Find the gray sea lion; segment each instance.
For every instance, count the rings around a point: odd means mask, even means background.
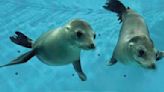
[[[128,7],[127,9],[119,0],[107,0],[107,2],[105,6],[102,7],[106,8],[104,9],[117,13],[118,15],[120,21],[121,19],[122,25],[120,32],[118,41],[113,53],[112,57],[108,64],[111,65],[115,64],[118,60],[119,61],[125,64],[134,62],[140,65],[145,68],[151,69],[155,69],[156,67],[155,62],[156,60],[160,60],[163,56],[164,58],[164,52],[158,51],[156,50],[152,41],[150,37],[147,25],[142,17],[134,11]]]
[[[75,70],[78,74],[81,80],[84,81],[87,79],[87,78],[83,71],[82,70],[80,62],[80,53],[82,49],[84,50],[88,50],[95,49],[94,38],[95,40],[96,35],[93,31],[90,25],[86,22],[82,20],[77,19],[72,21],[63,27],[50,31],[47,32],[42,35],[33,43],[32,44],[32,39],[31,39],[22,33],[17,31],[15,36],[12,36],[10,37],[11,41],[17,44],[27,48],[31,48],[32,50],[20,56],[19,57],[8,64],[1,66],[2,67],[7,66],[24,63],[26,62],[34,56],[35,56],[42,62],[48,65],[53,66],[59,66],[66,65],[72,63]]]

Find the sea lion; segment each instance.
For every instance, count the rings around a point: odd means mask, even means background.
[[[83,71],[82,70],[80,62],[80,54],[81,50],[88,50],[95,49],[94,38],[95,40],[96,35],[94,31],[93,31],[91,27],[88,23],[84,21],[79,19],[75,19],[70,22],[63,27],[58,28],[54,30],[49,31],[43,34],[33,43],[32,44],[32,39],[31,39],[19,31],[15,32],[16,35],[10,37],[11,41],[17,44],[27,48],[31,48],[32,50],[20,56],[19,57],[8,64],[1,66],[2,67],[7,66],[24,63],[26,62],[34,56],[35,56],[42,62],[48,65],[53,66],[60,66],[70,64],[72,63],[75,70],[78,74],[81,80],[84,81],[87,79],[87,78]]]
[[[122,23],[118,41],[113,53],[112,57],[108,64],[110,65],[114,65],[117,61],[119,61],[125,64],[132,63],[134,62],[145,68],[150,69],[155,69],[156,67],[155,62],[156,60],[160,60],[163,56],[164,58],[164,52],[156,50],[154,46],[153,42],[150,37],[147,25],[144,20],[143,17],[138,14],[134,11],[128,7],[127,8],[118,0],[107,0],[106,5],[102,7],[106,9],[106,10],[114,12],[118,14],[119,19]]]

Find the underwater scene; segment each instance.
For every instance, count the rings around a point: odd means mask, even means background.
[[[0,92],[164,92],[164,30],[164,0],[0,0],[0,53],[1,51],[0,60]]]

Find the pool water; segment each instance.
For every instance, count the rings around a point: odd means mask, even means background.
[[[80,18],[88,22],[92,27],[97,34],[96,43],[96,50],[92,51],[81,51],[81,59],[82,67],[88,78],[88,80],[84,82],[80,81],[78,77],[71,64],[64,66],[48,66],[40,62],[36,57],[32,58],[29,62],[24,64],[1,68],[0,71],[0,92],[69,92],[134,92],[164,92],[164,59],[157,62],[157,70],[153,71],[144,69],[140,67],[136,66],[125,65],[118,63],[113,66],[108,66],[106,65],[109,60],[110,59],[118,38],[119,30],[121,26],[117,20],[117,15],[107,11],[102,8],[106,1],[104,0],[0,0],[0,53],[1,51],[0,60],[0,66],[9,62],[13,59],[29,50],[20,46],[14,44],[9,40],[9,36],[13,35],[15,31],[20,31],[32,38],[34,41],[43,33],[49,30],[62,26],[67,23],[71,20],[76,18]],[[164,5],[164,0],[121,0],[125,5],[130,7],[136,11],[144,17],[148,25],[151,37],[154,42],[155,46],[160,50],[164,50]]]

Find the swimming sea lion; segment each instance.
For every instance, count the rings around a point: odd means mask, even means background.
[[[151,69],[155,69],[156,67],[155,62],[156,60],[160,60],[163,56],[164,58],[163,52],[159,51],[156,50],[154,46],[153,42],[150,37],[147,25],[144,20],[142,16],[141,16],[131,9],[129,7],[127,8],[118,0],[107,0],[107,2],[105,6],[102,7],[106,8],[104,9],[117,13],[118,15],[120,21],[121,19],[122,25],[120,32],[118,41],[113,53],[112,57],[108,64],[111,65],[115,64],[118,60],[119,61],[125,64],[135,62],[145,68]]]
[[[48,65],[53,66],[59,66],[66,65],[72,63],[76,72],[77,72],[79,76],[82,81],[85,81],[87,78],[83,71],[82,70],[80,62],[80,53],[82,49],[84,50],[88,50],[95,49],[94,38],[95,40],[96,35],[93,31],[90,25],[86,22],[82,20],[77,19],[72,21],[63,27],[50,31],[47,32],[42,35],[33,43],[32,44],[32,39],[31,39],[22,33],[17,31],[15,36],[12,36],[10,37],[11,41],[17,44],[27,48],[31,48],[32,50],[20,56],[19,57],[8,64],[1,66],[2,67],[7,66],[24,63],[26,62],[34,56],[38,56],[36,57],[42,62]]]

